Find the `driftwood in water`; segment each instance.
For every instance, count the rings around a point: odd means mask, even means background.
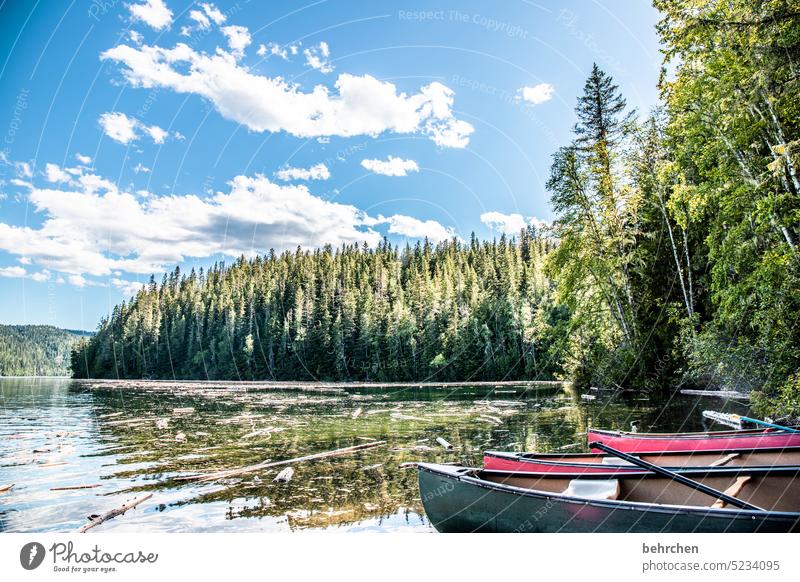
[[[273,480],[273,482],[282,482],[286,483],[290,481],[294,473],[294,469],[291,467],[286,467],[285,469],[281,470],[278,474]]]
[[[56,487],[50,488],[51,491],[74,490],[82,489],[86,489],[100,487],[100,484],[87,484],[85,485],[77,485],[60,487]]]
[[[454,446],[443,438],[441,437],[437,437],[436,440],[441,446],[447,450],[453,450]]]
[[[140,504],[153,496],[153,494],[146,494],[145,496],[135,499],[131,502],[124,504],[120,507],[112,510],[101,515],[90,517],[90,523],[83,526],[78,530],[78,533],[84,533],[90,529],[107,521],[117,516],[122,515],[129,510],[134,508]]]
[[[379,446],[385,445],[387,441],[377,441],[334,450],[275,462],[264,462],[236,469],[224,470],[208,474],[193,475],[177,477],[178,481],[193,480],[210,481],[237,476],[269,468],[306,461],[321,459],[344,455],[354,452]]]
[[[0,486],[0,493],[4,493],[10,491],[14,486],[14,484],[8,484],[6,485]]]

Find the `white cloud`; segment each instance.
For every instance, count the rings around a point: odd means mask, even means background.
[[[172,12],[166,5],[163,0],[145,0],[144,4],[132,4],[127,6],[134,20],[142,21],[155,30],[159,31],[169,26],[172,21]]]
[[[196,22],[200,29],[210,29],[210,21],[207,15],[203,11],[197,10],[191,10],[189,13],[189,17]]]
[[[236,56],[242,56],[245,48],[251,44],[252,39],[248,29],[243,26],[232,25],[221,28],[221,30],[228,40],[228,44],[232,52]]]
[[[136,119],[127,117],[124,113],[104,113],[99,117],[99,122],[105,134],[112,139],[123,144],[127,144],[134,140],[138,137],[135,130],[137,123]]]
[[[77,287],[82,287],[87,286],[88,282],[83,276],[79,275],[70,275],[67,279],[69,283]]]
[[[153,125],[154,126],[142,126],[142,128],[153,140],[157,144],[163,144],[168,134],[165,130],[157,126]]]
[[[44,270],[30,275],[31,279],[37,282],[44,282],[50,280],[51,274],[49,270],[45,269]]]
[[[437,242],[451,238],[455,235],[453,228],[445,227],[438,222],[433,220],[422,221],[413,217],[402,215],[393,215],[387,219],[389,226],[388,232],[412,238],[427,238],[433,242]]]
[[[133,169],[135,173],[148,173],[152,170],[140,163],[138,163]]]
[[[303,53],[306,58],[307,65],[314,69],[318,70],[322,73],[326,74],[332,72],[334,68],[329,60],[330,53],[329,48],[326,42],[322,41],[316,46],[305,49]]]
[[[234,56],[221,50],[213,55],[199,53],[183,43],[170,49],[146,45],[139,48],[121,45],[104,52],[101,58],[116,61],[124,66],[123,73],[132,86],[145,88],[160,87],[169,88],[179,93],[196,94],[210,101],[223,117],[243,124],[253,131],[287,132],[298,137],[377,135],[387,131],[402,134],[420,133],[429,136],[438,146],[465,148],[474,129],[468,122],[456,119],[452,114],[453,91],[440,83],[435,82],[421,88],[418,94],[399,93],[394,84],[380,81],[369,75],[357,76],[342,73],[335,83],[335,93],[320,84],[310,92],[302,92],[299,87],[279,77],[273,78],[258,75],[239,65]]]
[[[9,266],[0,268],[0,277],[11,278],[16,278],[25,276],[26,271],[23,267],[15,266]]]
[[[335,246],[354,243],[378,244],[382,237],[375,227],[387,224],[389,233],[410,237],[428,236],[432,241],[451,237],[454,231],[432,220],[424,221],[401,215],[372,217],[352,205],[328,201],[312,194],[305,185],[279,185],[262,176],[238,176],[231,180],[227,192],[217,192],[203,198],[193,195],[147,196],[121,191],[108,179],[87,173],[61,189],[33,188],[28,197],[32,206],[42,218],[40,227],[15,226],[0,222],[0,250],[19,257],[28,257],[35,266],[69,275],[68,282],[77,286],[99,284],[89,277],[111,276],[120,277],[117,273],[147,274],[162,271],[189,258],[204,258],[221,254],[233,257],[267,252],[271,247],[278,251],[297,247],[314,248],[329,243]],[[23,267],[14,267],[7,276],[21,276]]]
[[[136,295],[143,287],[143,283],[116,278],[111,278],[111,284],[120,290],[122,294],[128,297]]]
[[[15,162],[14,165],[17,176],[24,178],[33,178],[33,172],[31,167],[29,163],[25,162]]]
[[[226,16],[212,3],[201,3],[200,5],[205,13],[215,24],[220,25],[226,21]]]
[[[137,141],[140,136],[139,132],[140,130],[149,135],[156,144],[163,144],[165,140],[168,136],[168,132],[155,125],[148,126],[135,118],[129,117],[123,113],[117,112],[109,112],[101,115],[98,120],[105,134],[112,139],[122,144],[128,144]]]
[[[129,33],[129,37],[131,41],[137,44],[139,44],[142,42],[143,38],[141,34],[135,30],[130,30]]]
[[[555,92],[555,88],[550,83],[541,83],[531,87],[523,87],[520,91],[522,99],[535,105],[538,105],[551,100]]]
[[[405,176],[410,172],[418,172],[419,168],[417,162],[413,160],[394,157],[390,155],[387,160],[371,159],[364,159],[361,163],[362,167],[376,174],[387,176]]]
[[[268,53],[273,56],[277,56],[288,61],[290,55],[296,55],[298,51],[298,44],[286,45],[280,45],[274,42],[271,42],[266,45],[260,44],[256,54],[263,57]]]
[[[92,158],[88,156],[83,155],[79,153],[75,153],[75,159],[81,164],[86,165],[90,165],[92,162]]]
[[[275,173],[277,178],[284,181],[297,180],[326,180],[330,178],[330,172],[325,164],[319,163],[307,169],[290,167],[284,168]]]
[[[45,169],[45,176],[47,181],[53,183],[58,183],[67,182],[71,179],[69,174],[60,168],[57,164],[51,163],[47,163]]]
[[[489,228],[504,234],[515,235],[528,226],[533,226],[538,229],[547,227],[548,223],[535,217],[530,217],[526,220],[520,213],[506,214],[493,211],[480,214],[480,221]]]

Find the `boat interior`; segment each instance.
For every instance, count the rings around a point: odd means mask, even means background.
[[[490,482],[549,493],[592,499],[703,507],[730,507],[713,497],[668,478],[653,474],[624,475],[613,478],[582,477],[575,479],[569,477],[492,471],[476,471],[471,475]],[[704,474],[690,475],[691,479],[765,510],[777,511],[800,512],[800,469],[795,467],[768,471],[727,472],[723,474]]]

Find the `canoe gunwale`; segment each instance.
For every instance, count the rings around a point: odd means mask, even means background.
[[[603,500],[559,494],[488,481],[469,474],[482,470],[461,468],[459,472],[452,471],[453,466],[443,466],[426,463],[419,463],[416,469],[451,480],[498,492],[524,496],[549,502],[592,506],[606,509],[645,512],[651,512],[675,515],[689,515],[702,518],[709,517],[726,517],[734,519],[770,519],[796,522],[800,521],[800,512],[791,512],[767,510],[748,510],[736,508],[720,508],[653,503],[617,500]],[[611,474],[596,473],[579,476],[582,479],[600,479],[648,476],[659,478],[656,474],[647,472],[642,474],[628,473],[621,477],[619,473]],[[800,473],[800,467],[780,467],[770,471]],[[504,473],[510,476],[530,476],[530,473],[519,472],[489,471],[493,473]],[[730,473],[747,472],[753,469],[741,467],[738,472],[726,467]],[[563,478],[563,475],[557,475],[552,478]],[[787,468],[791,471],[779,471]]]
[[[602,468],[611,471],[624,470],[626,474],[646,471],[634,466],[625,465],[603,464],[601,459],[608,458],[614,458],[614,455],[593,453],[550,454],[505,452],[501,451],[484,451],[483,456],[514,462],[565,468],[594,469]],[[711,455],[745,454],[758,453],[800,453],[800,446],[791,446],[787,447],[773,447],[708,450],[704,449],[679,451],[638,451],[629,453],[638,456],[658,456],[668,457],[672,456]],[[662,465],[666,467],[672,467],[673,470],[692,471],[707,469],[716,471],[734,468],[730,466],[711,467],[707,465],[678,466]],[[569,458],[585,458],[595,456],[599,462],[571,462]],[[779,465],[748,465],[741,468],[758,469],[768,469]]]
[[[587,435],[592,434],[617,438],[627,438],[639,440],[658,440],[679,441],[710,440],[740,438],[750,438],[756,436],[762,436],[766,437],[771,436],[792,434],[787,431],[760,429],[732,431],[720,431],[685,433],[637,433],[621,431],[598,429],[589,429]]]
[[[692,454],[722,454],[756,452],[800,452],[800,446],[789,446],[785,447],[732,448],[718,449],[699,449],[673,450],[657,451],[642,453],[637,452],[636,454],[661,455],[666,456]],[[496,456],[506,458],[506,455],[520,455],[519,460],[528,459],[547,459],[574,458],[590,456],[605,457],[614,457],[606,453],[581,452],[577,453],[548,453],[526,452],[516,453],[508,451],[488,450],[482,454],[490,456]]]

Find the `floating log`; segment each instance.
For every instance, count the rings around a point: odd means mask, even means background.
[[[55,487],[49,489],[52,491],[72,490],[85,489],[94,488],[102,486],[99,484],[88,484],[86,485],[78,485],[59,487]]]
[[[679,392],[684,395],[692,395],[709,397],[728,398],[736,398],[749,399],[751,394],[730,390],[705,390],[683,389]]]
[[[90,517],[90,523],[87,524],[78,529],[78,533],[83,533],[117,516],[122,515],[129,510],[134,508],[143,502],[151,498],[154,494],[150,493],[123,505],[104,514]]]
[[[14,486],[14,484],[8,484],[6,485],[0,486],[0,493],[4,493],[10,491]]]
[[[363,410],[361,407],[358,407],[352,414],[352,419],[354,419],[358,418],[361,414]]]
[[[262,470],[268,468],[301,462],[326,458],[344,455],[354,452],[379,446],[385,445],[387,441],[376,441],[334,450],[280,461],[270,462],[264,462],[236,469],[223,470],[208,474],[190,475],[177,477],[176,480],[181,481],[194,480],[209,481],[241,475]]]
[[[443,438],[441,437],[436,437],[436,441],[444,448],[447,450],[453,450],[454,446]]]
[[[286,467],[285,469],[281,470],[278,474],[273,480],[273,482],[281,482],[286,483],[290,481],[294,473],[294,469],[291,467]]]

